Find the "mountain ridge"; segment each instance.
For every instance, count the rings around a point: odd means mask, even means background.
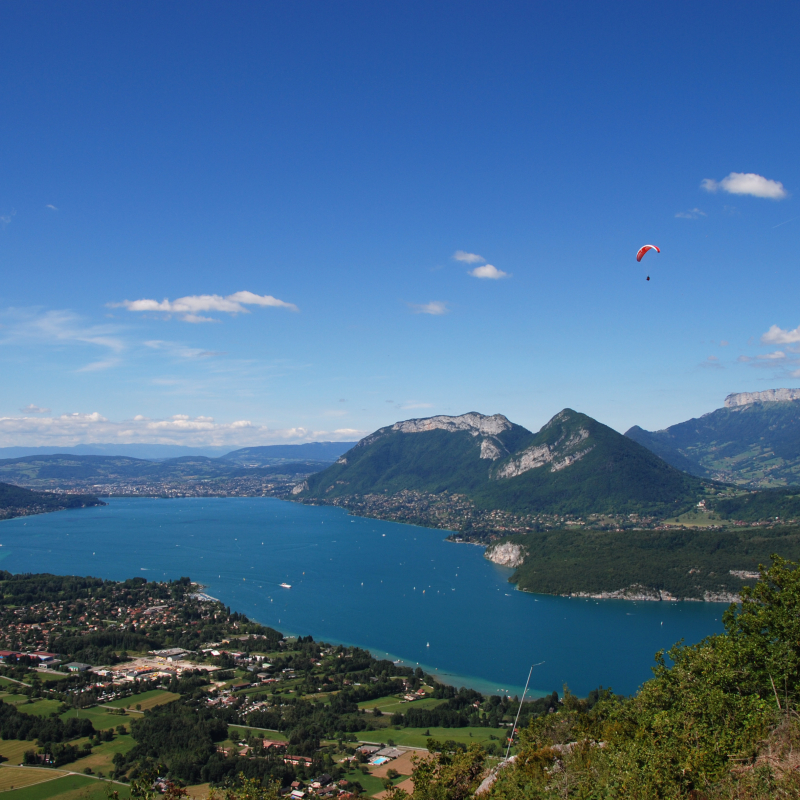
[[[473,412],[453,417],[441,416],[400,421],[367,435],[332,466],[311,476],[296,488],[295,495],[301,501],[332,501],[354,496],[377,495],[393,496],[405,492],[439,495],[449,493],[466,496],[478,509],[507,511],[522,514],[674,514],[693,505],[705,492],[705,483],[699,478],[678,471],[646,448],[592,418],[571,409],[563,409],[535,434],[498,414],[489,416]]]

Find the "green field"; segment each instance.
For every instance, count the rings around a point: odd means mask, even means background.
[[[488,743],[493,735],[502,745],[509,730],[480,727],[446,728],[438,727],[424,728],[400,728],[390,727],[379,731],[369,732],[362,732],[358,735],[361,741],[378,741],[387,743],[390,738],[395,745],[425,748],[429,737],[441,741],[450,740],[466,744],[477,743]]]
[[[80,775],[70,775],[19,789],[10,790],[2,793],[3,800],[107,800],[107,782]],[[113,789],[119,792],[120,798],[129,798],[130,792],[128,787],[118,784],[113,784]]]
[[[28,703],[28,698],[23,695],[9,695],[0,693],[0,700],[11,705],[15,706],[22,712],[38,716],[49,716],[59,710],[60,702],[56,700],[44,699],[37,700],[32,703]]]
[[[444,701],[440,699],[429,698],[413,701],[414,702],[402,701],[394,696],[389,696],[366,701],[359,703],[359,708],[370,710],[377,707],[384,713],[392,714],[398,711],[402,713],[412,708],[428,709],[433,708],[439,705]]]
[[[91,755],[79,759],[69,766],[72,771],[81,772],[88,767],[95,773],[101,772],[107,776],[113,771],[113,757],[117,752],[126,753],[136,744],[130,734],[116,735],[113,741],[93,746]],[[82,739],[73,744],[83,744],[86,740]]]
[[[130,720],[120,715],[110,713],[110,711],[101,707],[93,707],[84,709],[71,709],[60,716],[62,720],[76,717],[86,719],[90,719],[96,730],[104,730],[109,728],[113,728],[120,724],[129,724]],[[27,710],[24,706],[21,710]]]
[[[229,731],[235,731],[238,735],[243,736],[245,735],[247,731],[253,731],[256,733],[263,734],[263,738],[270,739],[276,741],[286,741],[287,739],[286,735],[277,731],[255,728],[239,725],[228,725]]]
[[[384,780],[372,775],[364,775],[360,770],[356,769],[344,774],[345,779],[349,781],[358,781],[362,786],[367,795],[372,796],[380,792],[384,791]]]
[[[138,704],[142,711],[177,700],[181,695],[169,692],[165,690],[157,689],[140,693],[132,696],[111,701],[105,704],[105,706],[117,708],[128,708],[135,709]]]

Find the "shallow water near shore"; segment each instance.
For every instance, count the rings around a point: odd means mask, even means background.
[[[568,684],[573,693],[583,695],[600,684],[628,695],[650,676],[654,653],[683,639],[690,644],[720,630],[725,604],[645,602],[564,598],[518,592],[507,581],[513,571],[487,562],[480,547],[445,542],[447,532],[350,516],[343,509],[302,505],[270,498],[111,498],[107,506],[0,521],[0,568],[16,573],[27,572],[86,575],[121,580],[139,575],[153,581],[188,576],[206,586],[206,592],[253,619],[289,634],[312,635],[318,640],[356,645],[424,669],[455,685],[467,685],[482,691],[521,694],[531,664],[545,662],[535,668],[530,684],[534,694],[548,693]]]

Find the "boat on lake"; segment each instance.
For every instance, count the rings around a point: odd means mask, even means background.
[[[282,582],[280,585],[281,587],[289,589],[290,587],[291,589],[291,585],[285,582]]]

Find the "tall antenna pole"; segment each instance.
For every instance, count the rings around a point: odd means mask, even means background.
[[[513,738],[524,700],[532,673],[533,668],[546,662],[540,662],[531,666],[521,701],[520,702],[518,710],[509,740],[505,760],[508,760],[510,749],[513,742]]]

